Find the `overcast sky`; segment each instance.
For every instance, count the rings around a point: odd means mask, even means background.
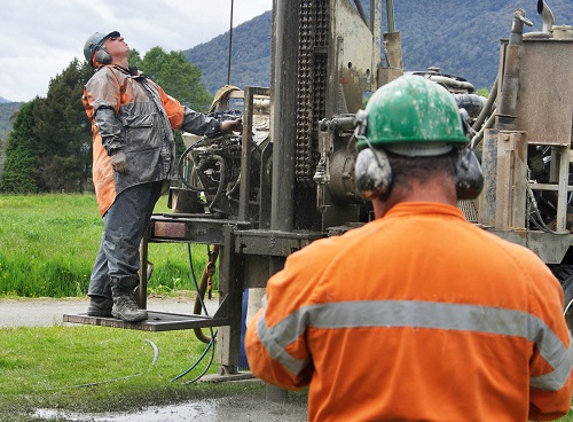
[[[131,48],[135,48],[143,55],[152,47],[160,45],[166,52],[184,50],[208,41],[229,30],[231,5],[231,0],[29,0],[0,0],[0,97],[13,101],[30,101],[36,96],[46,96],[50,79],[61,73],[75,57],[83,61],[83,47],[89,36],[96,32],[120,31]],[[234,0],[233,27],[272,9],[273,0]]]

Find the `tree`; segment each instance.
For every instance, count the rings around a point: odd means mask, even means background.
[[[16,117],[13,128],[8,137],[8,145],[6,149],[6,158],[0,182],[0,191],[7,193],[33,193],[39,191],[33,176],[37,157],[37,138],[34,133],[34,109],[40,99],[36,98],[33,101],[23,104]]]
[[[64,71],[51,80],[46,98],[37,98],[20,111],[9,136],[5,162],[0,185],[0,190],[7,192],[48,192],[52,191],[85,192],[91,173],[92,149],[92,136],[90,124],[81,101],[84,86],[93,74],[93,69],[86,61],[80,62],[75,58]],[[166,92],[186,105],[198,111],[207,110],[211,100],[201,81],[201,72],[197,67],[186,61],[182,53],[178,52],[165,53],[161,48],[155,47],[142,58],[136,50],[130,51],[130,64],[139,67],[164,88]],[[178,130],[176,136],[177,152],[182,153],[184,147]]]
[[[184,54],[180,52],[173,51],[169,53],[164,52],[160,47],[152,47],[145,55],[138,66],[145,74],[157,83],[169,94],[184,104],[197,111],[207,111],[211,102],[211,97],[204,87],[201,80],[202,76],[201,70],[196,66],[186,60]]]
[[[139,69],[141,66],[142,60],[139,51],[135,49],[130,49],[128,61],[130,65],[130,66],[135,67]]]
[[[84,192],[90,175],[91,163],[91,128],[81,101],[83,88],[93,71],[86,62],[82,64],[75,58],[64,71],[51,80],[46,98],[39,100],[34,110],[35,123],[34,131],[38,139],[38,160],[35,175],[37,184],[41,191],[59,191]]]

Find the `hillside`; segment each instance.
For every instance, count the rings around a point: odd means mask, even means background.
[[[0,176],[3,170],[3,165],[6,157],[5,153],[7,146],[7,138],[8,134],[11,130],[12,124],[12,118],[17,111],[21,107],[23,103],[17,102],[9,102],[5,103],[1,103],[0,106]]]
[[[11,119],[14,114],[21,107],[23,103],[19,102],[9,102],[0,104],[0,140],[6,139],[7,135],[11,129]]]
[[[233,29],[233,44],[231,78],[230,83],[241,87],[248,86],[263,86],[268,87],[270,83],[270,65],[272,38],[272,11],[269,11]],[[229,42],[229,31],[209,41],[183,52],[189,61],[201,68],[203,75],[203,81],[207,90],[213,94],[221,87],[227,83],[228,70]]]
[[[450,0],[442,0],[438,3],[432,0],[396,0],[395,5],[396,30],[401,32],[403,46],[404,66],[406,70],[420,70],[437,65],[445,72],[466,78],[478,88],[490,88],[495,78],[499,57],[499,40],[509,36],[514,11],[520,7],[526,10],[527,16],[535,25],[525,31],[540,31],[542,24],[541,17],[536,13],[536,0],[490,0],[486,2]],[[270,62],[272,35],[272,13],[269,11],[233,29],[233,49],[231,83],[242,87],[247,85],[270,86]],[[229,32],[184,52],[187,59],[202,69],[205,86],[212,94],[227,82],[227,69]],[[548,0],[549,5],[555,16],[555,24],[573,24],[573,3],[567,0]]]

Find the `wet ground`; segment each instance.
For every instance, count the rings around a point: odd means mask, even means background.
[[[82,414],[60,409],[37,409],[34,417],[40,420],[51,420],[75,422],[171,422],[190,421],[213,422],[291,422],[307,421],[306,404],[298,400],[274,401],[259,397],[247,397],[241,396],[189,401],[167,406],[145,408],[140,411],[127,413]],[[87,298],[53,299],[0,299],[0,327],[29,326],[45,326],[62,325],[63,313],[76,314],[85,313],[88,303]],[[148,309],[165,312],[182,313],[192,313],[193,304],[190,298],[148,298]],[[218,307],[215,299],[205,304],[211,313]]]
[[[40,418],[49,419],[64,418],[68,421],[82,422],[169,422],[190,421],[213,422],[291,422],[306,421],[306,408],[298,404],[286,402],[281,403],[261,402],[260,400],[228,397],[227,398],[192,401],[175,405],[147,408],[140,412],[127,414],[115,414],[85,415],[50,409],[38,409],[35,416]]]

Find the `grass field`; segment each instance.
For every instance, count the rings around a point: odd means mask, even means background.
[[[57,195],[0,195],[0,296],[39,297],[64,297],[81,296],[86,294],[92,267],[103,234],[103,223],[99,215],[94,195]],[[149,244],[149,260],[154,263],[153,276],[149,283],[150,292],[166,293],[177,290],[189,290],[194,288],[191,275],[186,244],[171,244]],[[206,246],[193,244],[192,251],[195,274],[200,275],[207,259]],[[166,197],[161,197],[155,212],[167,212]]]
[[[192,330],[158,333],[85,326],[56,326],[48,327],[0,328],[0,421],[38,421],[31,416],[35,408],[72,409],[86,413],[123,410],[202,397],[219,397],[231,394],[265,397],[263,384],[236,386],[208,384],[184,384],[206,371],[211,374],[217,370],[216,360],[210,365],[213,350],[195,338]],[[0,297],[69,297],[86,295],[93,262],[101,240],[103,227],[94,195],[57,195],[0,195]],[[149,284],[150,294],[168,294],[183,290],[194,290],[188,258],[187,244],[149,244],[149,258],[154,264],[153,276]],[[200,276],[206,261],[206,246],[192,245],[195,273]],[[161,197],[155,212],[167,212],[166,197]],[[198,365],[182,378],[172,381],[194,365]]]
[[[136,411],[145,406],[155,406],[182,402],[188,400],[205,400],[226,397],[264,402],[265,392],[263,384],[258,382],[237,384],[219,383],[189,383],[208,367],[212,350],[195,338],[192,330],[168,332],[147,332],[87,326],[55,326],[47,327],[0,328],[0,422],[37,422],[41,420],[33,416],[36,409],[60,409],[94,416],[104,412]],[[303,392],[289,395],[289,399],[296,400],[303,406],[307,396]],[[214,363],[207,373],[214,373],[218,365]],[[194,366],[188,374],[178,377]],[[198,359],[206,351],[204,358]]]

